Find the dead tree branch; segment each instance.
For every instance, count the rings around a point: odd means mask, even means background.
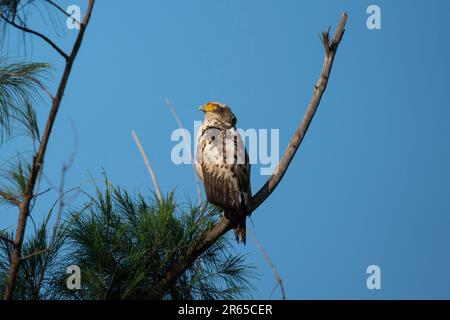
[[[72,121],[71,123],[74,134],[74,147],[70,157],[68,161],[63,163],[61,170],[60,177],[60,182],[58,191],[60,195],[59,198],[59,202],[58,209],[54,225],[51,243],[55,242],[55,238],[63,212],[65,205],[65,196],[66,192],[64,191],[65,187],[65,181],[66,175],[68,171],[72,166],[75,161],[77,153],[78,139],[75,128],[75,126]],[[72,190],[79,189],[75,188]]]
[[[348,14],[344,13],[336,31],[334,38],[330,41],[329,31],[324,31],[322,34],[322,40],[325,50],[325,58],[322,70],[320,76],[314,89],[314,93],[301,122],[299,127],[292,138],[279,164],[272,175],[266,183],[253,198],[252,211],[258,208],[270,195],[281,181],[305,136],[327,86],[335,55],[345,30],[345,26]]]
[[[162,194],[157,181],[156,176],[151,165],[147,155],[141,143],[139,138],[134,130],[133,129],[132,134],[133,138],[140,152],[142,157],[151,177],[155,190],[158,199],[161,204],[163,200]]]
[[[65,67],[56,94],[52,100],[50,112],[46,124],[43,136],[38,150],[34,156],[30,176],[28,180],[25,192],[23,199],[19,205],[19,218],[14,243],[16,244],[11,257],[11,261],[4,297],[5,301],[12,299],[15,286],[19,271],[21,260],[22,262],[21,250],[24,239],[27,221],[30,213],[30,206],[34,197],[34,190],[43,165],[48,144],[57,115],[61,104],[73,64],[80,48],[87,27],[89,23],[95,0],[89,0],[88,8],[81,24],[80,29],[71,52],[69,56],[66,54],[47,38],[39,33],[22,27],[18,25],[12,25],[26,32],[29,32],[45,40],[59,53],[65,58],[66,62]],[[6,22],[11,23],[2,16],[1,16]]]
[[[249,215],[261,205],[272,193],[281,181],[305,136],[327,86],[333,63],[337,50],[344,33],[347,18],[347,14],[343,13],[334,37],[330,39],[328,30],[322,33],[322,40],[325,50],[325,60],[311,100],[307,108],[299,127],[292,138],[278,166],[272,175],[260,190],[256,194],[252,199],[252,205],[250,209],[247,213]],[[152,290],[150,298],[159,299],[168,290],[178,278],[197,258],[214,244],[218,239],[232,228],[231,222],[223,216],[213,228],[198,241],[187,250],[185,255],[170,265],[164,275],[158,283]]]

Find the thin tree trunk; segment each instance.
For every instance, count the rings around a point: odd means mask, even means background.
[[[72,68],[74,62],[82,42],[84,34],[88,25],[95,0],[89,0],[89,3],[86,14],[81,24],[79,32],[71,53],[66,59],[66,65],[56,94],[52,101],[52,104],[41,143],[37,152],[33,158],[33,163],[25,194],[22,201],[19,206],[19,217],[14,244],[4,297],[5,301],[13,298],[13,293],[18,276],[22,259],[21,255],[21,251],[25,235],[27,220],[30,213],[30,206],[31,202],[34,197],[34,189],[44,161],[45,155],[52,131]],[[36,34],[35,31],[30,33]],[[62,51],[56,50],[60,53]]]

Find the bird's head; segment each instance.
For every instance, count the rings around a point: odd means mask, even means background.
[[[230,107],[224,104],[216,102],[209,102],[198,108],[205,113],[205,122],[209,122],[213,125],[221,125],[226,127],[230,127],[230,128],[235,126],[237,121],[236,117],[231,110]]]

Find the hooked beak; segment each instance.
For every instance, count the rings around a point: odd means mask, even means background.
[[[201,111],[205,112],[205,108],[204,107],[206,106],[203,105],[199,107],[198,110]]]

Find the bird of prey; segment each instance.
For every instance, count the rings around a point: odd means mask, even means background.
[[[222,209],[226,218],[230,220],[234,229],[237,241],[246,242],[246,217],[251,205],[250,167],[249,158],[241,137],[235,127],[237,120],[235,116],[227,105],[215,102],[209,102],[199,108],[205,113],[205,119],[198,132],[196,154],[196,172],[203,182],[208,202]]]

